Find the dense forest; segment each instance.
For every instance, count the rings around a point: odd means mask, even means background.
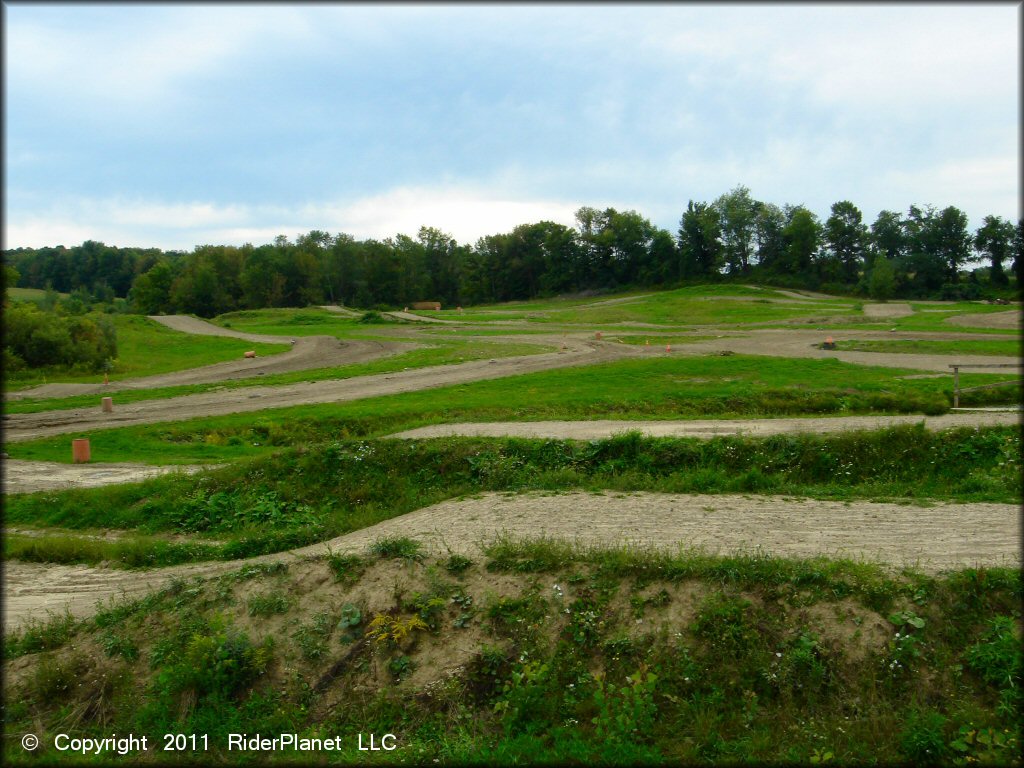
[[[835,202],[825,222],[802,205],[777,205],[753,199],[746,187],[740,186],[710,202],[688,202],[675,234],[659,228],[637,212],[583,207],[576,212],[576,228],[546,221],[518,226],[510,232],[482,237],[470,247],[435,228],[422,227],[415,238],[402,234],[380,241],[314,230],[291,241],[283,235],[262,246],[199,245],[191,253],[108,246],[91,240],[74,247],[21,248],[4,251],[5,265],[14,269],[18,286],[86,294],[99,301],[126,297],[132,310],[146,314],[183,312],[208,317],[237,309],[336,303],[358,307],[401,306],[426,299],[449,307],[581,292],[661,287],[733,279],[876,298],[974,299],[1009,293],[1021,283],[1024,224],[989,215],[972,234],[965,214],[957,208],[909,207],[907,214],[883,210],[869,226],[857,206],[848,201]]]

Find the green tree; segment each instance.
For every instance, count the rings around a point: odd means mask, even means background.
[[[16,286],[20,277],[18,270],[12,266],[5,263],[3,267],[3,299],[6,304],[9,300],[9,288]]]
[[[749,270],[752,259],[758,204],[750,195],[749,189],[740,185],[731,191],[717,198],[713,204],[719,215],[721,226],[723,249],[728,274],[746,274]]]
[[[940,212],[934,221],[935,233],[935,240],[939,257],[944,262],[947,272],[947,276],[952,283],[957,281],[960,268],[970,260],[971,254],[972,239],[968,227],[968,218],[964,212],[954,206],[949,206]]]
[[[1024,219],[1019,219],[1015,229],[1012,250],[1013,260],[1012,269],[1017,278],[1019,291],[1024,280]]]
[[[793,275],[810,275],[818,248],[821,234],[821,226],[815,215],[805,207],[799,206],[786,206],[787,222],[783,230],[783,236],[785,244],[785,271]]]
[[[142,314],[151,315],[173,311],[170,299],[171,289],[175,276],[176,270],[168,260],[164,259],[158,262],[149,270],[136,278],[129,293],[129,299],[134,310]]]
[[[243,305],[249,308],[283,307],[285,279],[280,268],[281,255],[273,245],[264,245],[254,249],[247,259],[240,278],[243,295]]]
[[[463,253],[452,236],[436,228],[423,226],[418,233],[418,240],[423,250],[424,262],[430,295],[445,305],[459,304],[461,302],[459,278],[461,270],[461,260]]]
[[[993,285],[1002,286],[1008,284],[1008,279],[1003,269],[1003,262],[1011,253],[1015,232],[1014,225],[998,216],[988,215],[983,220],[983,224],[977,231],[974,238],[974,247],[981,253],[988,257],[990,264],[990,280]]]
[[[905,277],[906,284],[912,295],[924,296],[936,294],[948,279],[948,266],[942,255],[941,232],[937,225],[938,213],[933,207],[929,206],[923,209],[911,204],[906,218],[902,222],[906,247],[905,254],[897,263],[897,273],[902,272]]]
[[[870,270],[872,261],[876,255],[881,255],[893,261],[898,260],[904,256],[907,248],[905,229],[901,214],[883,209],[878,215],[871,227],[869,238],[869,246],[866,256],[865,268]]]
[[[831,208],[831,214],[825,223],[824,236],[830,259],[837,261],[838,280],[849,285],[855,284],[862,264],[868,239],[867,227],[862,223],[862,213],[853,203],[844,200],[834,203]]]
[[[777,274],[784,262],[785,250],[785,241],[783,230],[786,224],[786,219],[784,211],[776,205],[771,203],[759,203],[755,226],[755,234],[757,245],[757,254],[759,267],[770,274]]]
[[[875,261],[870,273],[869,286],[869,295],[874,299],[880,301],[886,301],[895,294],[896,286],[896,272],[892,261],[884,256],[879,256]]]
[[[723,251],[719,211],[714,205],[690,200],[686,210],[682,216],[678,233],[678,262],[677,279],[681,281],[686,279],[711,277],[718,274],[722,265]]]

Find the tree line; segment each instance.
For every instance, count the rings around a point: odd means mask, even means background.
[[[340,303],[356,307],[401,306],[429,299],[449,306],[526,299],[576,292],[666,287],[688,283],[740,279],[790,287],[884,298],[974,299],[1010,290],[1021,282],[1024,224],[989,215],[975,232],[969,230],[967,216],[960,209],[910,206],[906,214],[883,210],[869,226],[852,201],[836,201],[825,221],[802,205],[778,205],[757,200],[741,185],[709,202],[689,201],[675,234],[657,227],[636,211],[582,207],[576,213],[575,228],[548,221],[521,225],[508,232],[481,237],[474,245],[462,245],[436,227],[422,227],[416,235],[362,240],[315,230],[291,240],[284,236],[259,246],[200,245],[188,253],[150,249],[117,248],[92,241],[73,247],[5,250],[5,261],[17,269],[20,286],[127,296],[134,311],[147,314],[182,312],[207,317],[238,309]]]

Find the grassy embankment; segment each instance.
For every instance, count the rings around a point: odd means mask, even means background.
[[[144,317],[132,315],[103,315],[113,321],[117,330],[118,356],[109,375],[115,378],[139,378],[193,368],[240,358],[246,350],[253,350],[263,357],[285,351],[291,347],[287,344],[261,344],[232,338],[191,335],[172,330]],[[50,382],[75,383],[98,383],[103,381],[103,373],[87,373],[50,368],[27,370],[11,374],[4,382],[5,389],[12,391]],[[89,405],[95,405],[95,396],[89,398]],[[8,411],[15,412],[12,404]]]
[[[1020,571],[970,569],[934,578],[909,570],[894,576],[868,563],[654,553],[623,549],[583,549],[553,542],[494,541],[481,556],[423,557],[415,540],[384,538],[362,552],[250,567],[211,580],[180,581],[142,600],[116,603],[84,622],[57,616],[6,638],[7,658],[35,654],[6,664],[6,731],[36,734],[43,744],[35,755],[4,739],[4,762],[74,761],[52,747],[56,732],[99,738],[114,732],[150,736],[155,762],[367,762],[357,737],[393,733],[395,751],[373,754],[373,763],[515,764],[560,763],[812,763],[1019,764],[1021,694]],[[339,750],[261,754],[227,750],[229,733],[340,739]],[[163,732],[206,735],[180,752],[163,752]]]
[[[919,426],[832,435],[788,435],[760,439],[729,437],[706,440],[661,438],[645,439],[636,434],[589,442],[514,439],[336,440],[318,446],[281,449],[270,455],[193,476],[164,476],[137,484],[17,495],[7,499],[6,523],[13,526],[59,527],[72,530],[119,529],[140,534],[113,543],[71,535],[32,537],[12,534],[5,538],[5,557],[46,562],[114,562],[128,567],[171,564],[204,559],[232,559],[278,551],[331,538],[447,499],[484,491],[601,489],[687,493],[735,493],[778,494],[836,499],[930,500],[939,499],[1020,503],[1020,432],[1013,428],[961,429],[932,433]],[[194,535],[191,542],[170,542],[146,537],[169,533]],[[293,433],[292,443],[306,442]]]

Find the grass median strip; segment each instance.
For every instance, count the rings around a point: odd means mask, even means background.
[[[370,437],[437,423],[479,421],[605,419],[671,419],[835,415],[866,413],[945,413],[952,403],[952,378],[900,379],[918,371],[861,366],[830,359],[792,359],[736,355],[626,360],[592,366],[576,367],[340,403],[302,406],[187,421],[97,431],[89,435],[95,461],[135,461],[153,463],[204,463],[250,457],[286,445],[321,442],[338,437]],[[69,462],[68,436],[7,444],[11,458]],[[1008,387],[965,395],[962,404],[1020,402],[1020,390]],[[1017,378],[1013,375],[961,374],[961,387]]]
[[[157,399],[164,399],[208,392],[339,379],[464,362],[473,360],[536,354],[550,351],[550,347],[534,344],[494,344],[483,342],[447,341],[443,344],[437,344],[425,349],[418,349],[369,362],[336,367],[315,369],[263,376],[226,380],[214,383],[136,390],[121,390],[111,393],[116,402],[124,404]],[[30,399],[5,403],[5,413],[35,413],[56,410],[97,406],[97,394],[62,398]]]
[[[785,435],[759,439],[731,437],[710,439],[644,438],[636,433],[590,442],[514,439],[452,438],[423,441],[385,440],[347,440],[279,450],[274,454],[191,477],[161,476],[138,484],[24,494],[7,498],[5,515],[8,525],[55,526],[71,529],[106,527],[152,535],[162,533],[213,536],[225,542],[218,550],[195,550],[194,559],[248,557],[312,543],[362,528],[444,500],[485,491],[584,490],[652,491],[674,493],[747,493],[833,499],[1020,502],[1020,432],[1014,428],[960,429],[932,432],[917,426],[835,435]],[[15,539],[7,555],[44,559],[46,545]],[[118,558],[125,565],[147,564],[138,556]],[[77,557],[58,561],[91,562],[89,551]]]

